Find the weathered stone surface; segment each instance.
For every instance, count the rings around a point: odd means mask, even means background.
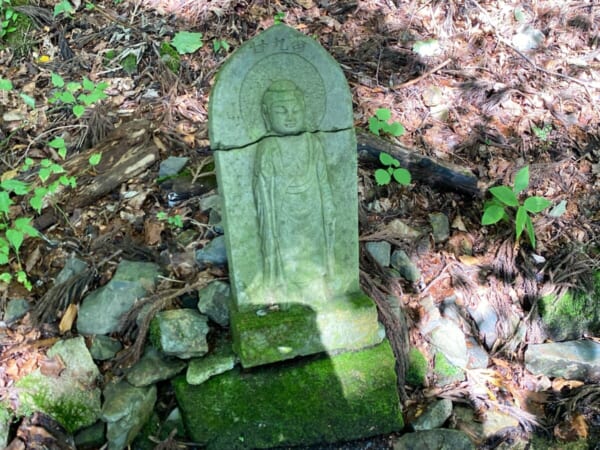
[[[484,341],[488,349],[492,349],[494,344],[498,338],[498,334],[496,329],[499,319],[496,311],[485,297],[482,297],[478,303],[477,307],[473,310],[470,313],[477,325]]]
[[[154,345],[158,348],[166,355],[185,359],[202,356],[208,352],[208,344],[206,338],[209,330],[207,317],[192,309],[178,309],[174,310],[162,311],[156,314],[151,323],[150,332],[150,337]]]
[[[434,346],[445,355],[449,362],[458,367],[463,368],[467,368],[468,358],[466,340],[463,332],[455,323],[447,319],[443,318],[438,321],[437,325],[429,334],[428,339],[431,343]]]
[[[174,386],[178,403],[192,440],[207,445],[208,449],[235,449],[268,448],[281,445],[302,445],[351,439],[392,432],[403,428],[396,388],[395,361],[388,341],[375,347],[330,357],[308,358],[289,364],[270,365],[243,372],[236,369],[210,379],[201,385],[193,386],[186,383],[184,377],[175,378]]]
[[[366,295],[358,294],[347,299],[333,301],[316,311],[307,305],[294,303],[288,304],[283,303],[274,308],[265,307],[256,311],[244,312],[232,312],[232,331],[234,339],[234,348],[244,367],[252,367],[298,356],[326,351],[331,352],[358,349],[380,343],[384,337],[380,335],[376,306]]]
[[[101,419],[94,424],[79,431],[74,437],[74,439],[77,450],[92,450],[100,448],[106,441],[105,433],[106,425]]]
[[[0,403],[0,448],[5,448],[8,442],[8,440],[12,418],[12,415],[9,410],[5,407],[3,403]]]
[[[29,303],[24,299],[12,299],[7,303],[3,318],[6,323],[9,324],[16,321],[24,316],[29,311],[30,307]]]
[[[436,380],[436,385],[441,386],[445,386],[465,379],[465,374],[463,369],[452,364],[447,358],[443,352],[439,351],[435,354],[434,361],[434,372]]]
[[[71,257],[66,260],[64,267],[57,276],[55,280],[55,284],[59,284],[64,282],[73,276],[77,275],[81,273],[88,268],[88,264],[86,262],[75,257]]]
[[[65,428],[68,432],[72,433],[95,422],[100,416],[100,389],[96,387],[100,374],[85,345],[83,336],[58,342],[47,352],[47,357],[59,359],[65,367],[58,375],[48,376],[41,373],[39,369],[19,380],[16,384],[19,394],[20,412],[35,411],[41,411],[51,416]]]
[[[186,375],[186,382],[192,385],[200,384],[212,377],[233,369],[237,361],[237,357],[233,352],[230,342],[221,341],[210,354],[201,358],[192,359],[189,363]]]
[[[518,419],[505,412],[494,410],[487,410],[483,418],[476,418],[473,408],[461,407],[454,407],[454,413],[457,428],[463,431],[474,439],[479,444],[483,443],[486,439],[508,428],[515,428],[519,427],[519,423]]]
[[[366,243],[365,247],[367,251],[371,256],[379,265],[383,267],[387,267],[390,265],[391,245],[388,241],[372,241]]]
[[[414,430],[419,431],[429,430],[441,427],[450,416],[452,413],[452,401],[448,399],[439,399],[428,405],[423,413],[413,421],[412,426]]]
[[[166,358],[153,347],[148,347],[142,357],[127,373],[127,381],[134,386],[139,387],[147,386],[163,380],[169,379],[179,373],[186,367],[186,363],[178,359]]]
[[[534,374],[541,374],[551,377],[562,377],[568,379],[573,379],[589,381],[600,381],[600,343],[584,340],[555,343],[537,344],[529,345],[525,353],[525,364],[527,369]]]
[[[216,323],[224,327],[229,326],[229,308],[231,300],[231,290],[229,284],[221,281],[213,281],[202,289],[198,291],[198,309]]]
[[[489,356],[483,347],[473,338],[469,337],[466,342],[467,342],[467,348],[468,358],[467,369],[482,369],[487,368],[489,361]]]
[[[224,236],[217,236],[203,248],[196,251],[196,256],[195,254],[196,261],[201,270],[208,266],[222,266],[228,263]]]
[[[104,391],[105,402],[102,408],[102,418],[107,424],[107,437],[109,450],[121,450],[131,443],[152,414],[157,395],[156,386],[140,387],[135,387],[124,381],[113,384],[109,384]]]
[[[190,158],[184,157],[180,157],[170,156],[165,160],[160,162],[159,171],[159,177],[174,176],[178,174],[185,166]]]
[[[122,343],[117,339],[102,335],[97,335],[92,338],[91,345],[89,350],[94,360],[104,361],[110,359],[116,355],[116,353],[122,349]]]
[[[421,431],[404,434],[394,445],[394,450],[422,450],[426,449],[447,450],[474,450],[476,448],[465,433],[456,430],[438,429],[439,430]]]
[[[78,314],[77,325],[78,331],[83,334],[107,334],[118,330],[119,322],[123,314],[130,310],[137,301],[153,289],[160,271],[156,264],[144,262],[134,262],[123,260],[119,265],[112,279],[104,286],[94,291],[87,296],[82,303]]]
[[[440,243],[446,241],[449,237],[449,222],[448,218],[445,214],[441,213],[433,213],[429,215],[429,221],[432,228],[432,233],[433,239],[435,243]]]
[[[420,271],[416,265],[410,258],[405,251],[401,250],[395,250],[392,254],[390,262],[393,267],[398,270],[401,276],[408,281],[414,283],[418,281],[421,277]]]

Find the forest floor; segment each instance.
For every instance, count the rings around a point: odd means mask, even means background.
[[[421,388],[406,388],[405,411],[414,411],[428,399],[443,395],[482,408],[501,400],[517,406],[542,380],[525,373],[522,354],[528,344],[544,341],[535,312],[536,299],[546,293],[568,288],[589,289],[600,262],[600,4],[593,1],[413,1],[372,0],[339,2],[323,0],[272,1],[96,0],[93,8],[77,1],[72,17],[53,17],[55,3],[42,0],[33,8],[20,10],[32,16],[35,24],[20,40],[0,49],[0,79],[12,81],[13,90],[0,90],[0,172],[5,180],[14,176],[27,157],[37,161],[48,158],[62,165],[57,149],[47,143],[62,136],[68,150],[67,159],[100,143],[117,126],[135,119],[148,119],[150,140],[158,147],[161,161],[170,156],[188,156],[192,170],[207,166],[212,158],[207,134],[208,98],[218,69],[233,50],[271,24],[280,12],[287,24],[316,39],[341,64],[353,95],[356,128],[368,130],[368,120],[382,107],[406,128],[402,137],[385,137],[428,157],[466,169],[477,177],[481,196],[440,189],[418,180],[406,187],[395,184],[379,187],[374,179],[375,164],[359,163],[360,241],[385,240],[415,256],[422,277],[416,284],[395,280],[362,250],[361,269],[363,286],[381,304],[383,296],[395,295],[406,317],[406,324],[387,320],[388,334],[402,334],[395,340],[428,351],[419,324],[427,314],[422,302],[426,296],[436,303],[455,295],[466,309],[485,298],[499,310],[499,342],[489,351],[491,358],[487,371],[489,395],[479,402],[469,393],[468,382],[440,389],[433,382]],[[181,246],[178,235],[192,228],[198,235],[192,246],[199,249],[211,240],[206,217],[192,200],[171,208],[157,180],[158,163],[92,204],[70,210],[59,203],[56,210],[68,211],[42,230],[47,239],[26,239],[19,255],[34,288],[29,292],[16,282],[0,285],[1,302],[24,297],[33,304],[45,294],[70,253],[100,267],[96,286],[109,280],[124,243],[158,254]],[[56,336],[77,334],[72,322],[35,325],[27,318],[4,332],[1,347],[0,395],[17,379],[39,367],[48,343]],[[530,179],[526,194],[547,198],[553,206],[533,217],[537,245],[533,249],[526,230],[517,242],[513,221],[483,227],[481,220],[489,186],[512,186],[518,169],[529,165]],[[525,429],[531,414],[549,435],[569,441],[587,437],[591,424],[569,423],[573,416],[550,417],[546,406],[565,392],[562,385],[541,395],[522,418]],[[67,82],[89,78],[94,85],[106,82],[108,97],[85,108],[81,118],[59,103],[48,103],[57,90],[50,74],[57,73]],[[160,47],[182,30],[203,33],[203,48],[181,57],[179,72],[175,75],[160,56]],[[435,243],[430,235],[413,238],[397,238],[388,226],[397,219],[415,229],[427,229],[431,213],[444,213],[451,225],[450,239]],[[199,270],[183,262],[167,266],[171,272],[160,288],[180,287],[195,280]],[[12,206],[11,218],[36,216],[23,202]],[[515,317],[527,328],[515,346],[512,321]],[[183,228],[168,225],[159,213],[183,218]],[[214,268],[210,275],[221,279],[227,272]],[[127,192],[138,192],[136,202],[126,197]],[[10,267],[16,272],[18,263],[13,256]]]

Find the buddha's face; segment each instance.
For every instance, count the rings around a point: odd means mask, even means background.
[[[275,97],[271,103],[266,108],[265,114],[270,126],[270,130],[280,135],[286,135],[295,134],[303,131],[305,123],[305,112],[301,101],[294,96],[282,96],[280,97]]]

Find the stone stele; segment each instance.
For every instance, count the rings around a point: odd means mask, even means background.
[[[356,143],[353,125],[352,100],[343,72],[335,61],[316,41],[285,25],[278,23],[240,47],[221,68],[210,97],[209,114],[209,135],[215,158],[218,183],[223,202],[223,215],[233,300],[231,319],[234,348],[245,368],[325,351],[329,353],[361,349],[382,342],[375,305],[359,288]]]

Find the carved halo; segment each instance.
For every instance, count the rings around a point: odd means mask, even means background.
[[[326,109],[326,94],[323,80],[315,67],[306,59],[296,54],[283,52],[270,55],[256,62],[248,72],[242,83],[239,98],[239,104],[241,115],[251,139],[256,140],[264,136],[266,131],[261,110],[262,99],[265,92],[275,80],[290,80],[303,92],[305,100],[308,132],[318,130]]]

